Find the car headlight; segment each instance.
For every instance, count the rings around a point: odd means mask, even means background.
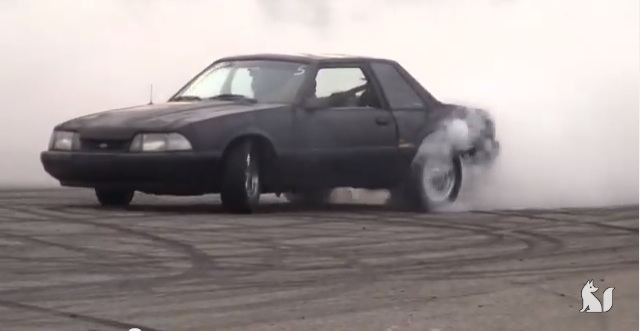
[[[66,131],[54,131],[51,136],[49,143],[49,150],[69,151],[78,149],[80,144],[79,136],[76,132]]]
[[[175,151],[183,151],[192,150],[192,145],[184,136],[178,133],[145,133],[136,135],[131,143],[130,150],[134,152],[152,152]]]

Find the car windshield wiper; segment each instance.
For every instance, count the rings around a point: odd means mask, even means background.
[[[172,99],[171,101],[200,101],[202,100],[200,97],[192,95],[180,95],[182,96],[178,96]]]
[[[256,99],[248,97],[244,95],[238,94],[221,94],[209,98],[207,99],[214,100],[227,100],[234,101],[238,100],[241,101],[247,101],[252,103],[256,103],[258,102]]]

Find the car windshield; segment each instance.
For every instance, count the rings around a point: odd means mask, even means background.
[[[226,61],[218,63],[202,73],[172,99],[172,101],[189,100],[222,99],[239,99],[262,103],[292,103],[304,79],[307,65],[303,63],[285,61],[263,60],[241,60],[239,61]]]

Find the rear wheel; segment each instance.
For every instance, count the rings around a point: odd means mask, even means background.
[[[124,207],[128,206],[131,202],[134,196],[134,190],[112,189],[95,189],[95,194],[97,198],[99,203],[103,206],[108,207]]]
[[[410,177],[398,187],[390,191],[390,197],[387,201],[387,204],[395,207],[407,207],[411,209],[426,212],[445,206],[455,201],[459,194],[462,183],[462,163],[460,157],[457,156],[451,159],[433,158],[414,164],[412,172]]]
[[[251,141],[246,141],[232,147],[225,159],[224,164],[224,171],[221,189],[221,198],[223,206],[229,211],[236,213],[252,213],[259,202],[261,191],[261,181],[258,154]]]

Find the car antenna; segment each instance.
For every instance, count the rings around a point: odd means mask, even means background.
[[[153,103],[153,84],[151,84],[150,88],[149,101],[148,105],[152,105]]]

